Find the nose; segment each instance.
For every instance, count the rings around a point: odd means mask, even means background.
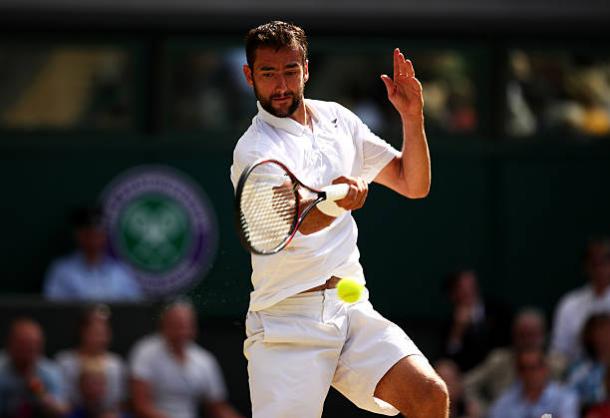
[[[287,88],[286,78],[283,74],[279,74],[276,79],[276,92],[278,93],[282,93],[286,92]]]

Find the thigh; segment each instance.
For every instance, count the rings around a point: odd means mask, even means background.
[[[386,415],[397,415],[398,409],[390,401],[376,397],[375,389],[382,378],[392,367],[404,358],[416,355],[422,357],[421,352],[401,328],[385,318],[376,311],[368,301],[363,301],[350,307],[348,337],[339,361],[339,365],[332,385],[360,408],[373,412]]]
[[[321,418],[323,404],[329,390],[341,347],[337,345],[335,338],[331,338],[326,343],[320,340],[321,334],[314,332],[315,336],[308,338],[307,327],[300,319],[271,317],[258,313],[250,313],[247,322],[248,337],[244,346],[244,352],[248,360],[248,369],[253,418]],[[336,330],[322,328],[332,335]]]

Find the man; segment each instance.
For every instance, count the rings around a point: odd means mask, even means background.
[[[588,285],[572,291],[562,297],[556,309],[553,328],[551,348],[553,352],[563,354],[570,362],[577,361],[583,354],[583,348],[580,342],[580,334],[586,320],[591,314],[603,312],[610,313],[610,240],[604,239],[598,239],[590,242],[587,247],[585,255],[585,271],[590,280]]]
[[[546,323],[543,313],[534,308],[524,308],[517,313],[512,326],[512,345],[508,347],[497,348],[490,352],[483,363],[473,369],[465,375],[464,382],[465,392],[467,397],[476,401],[484,415],[491,403],[497,399],[505,390],[513,384],[517,377],[514,364],[516,353],[526,350],[544,350],[546,342]],[[549,356],[548,360],[553,378],[560,378],[566,366],[563,356]]]
[[[162,314],[160,325],[161,334],[147,337],[135,345],[130,356],[131,383],[134,411],[137,417],[146,418],[196,418],[198,406],[203,406],[210,418],[243,418],[226,401],[226,390],[220,369],[212,354],[198,346],[194,342],[197,327],[195,313],[191,305],[183,300],[169,305]]]
[[[317,187],[340,183],[349,184],[348,196],[336,203],[348,211],[335,218],[315,207],[304,221],[290,245],[275,256],[252,256],[252,293],[246,324],[247,338],[244,349],[248,362],[253,418],[320,418],[324,400],[331,385],[363,409],[387,415],[403,414],[412,418],[446,418],[448,411],[446,386],[416,346],[399,327],[384,318],[371,307],[366,292],[359,302],[347,305],[338,299],[335,287],[341,276],[365,282],[356,244],[357,228],[350,212],[364,206],[370,182],[374,181],[411,198],[425,198],[430,188],[430,163],[423,118],[422,87],[415,77],[412,64],[397,48],[394,52],[394,76],[381,75],[390,101],[402,117],[403,147],[400,153],[375,135],[352,113],[338,104],[304,99],[304,86],[308,79],[307,42],[304,30],[294,25],[276,21],[251,29],[246,38],[247,63],[242,69],[258,100],[258,115],[236,146],[230,174],[234,187],[246,166],[261,158],[272,158],[282,161],[306,184]]]
[[[43,334],[39,325],[31,319],[23,318],[14,321],[10,327],[6,351],[7,355],[0,358],[0,417],[8,418],[60,417],[66,413],[67,409],[63,399],[63,393],[59,372],[53,364],[42,357],[44,340]]]
[[[550,414],[555,418],[579,418],[579,408],[577,396],[571,391],[561,386],[557,383],[549,379],[549,368],[543,351],[539,349],[520,351],[515,358],[515,365],[520,380],[505,391],[501,397],[492,405],[488,418],[513,418],[540,417],[544,414]]]
[[[510,326],[510,315],[508,309],[499,303],[494,303],[482,297],[480,293],[476,273],[471,270],[461,270],[451,274],[446,278],[445,286],[454,309],[451,318],[446,325],[444,335],[445,355],[455,361],[463,372],[467,372],[482,361],[493,348],[508,344],[508,337],[504,331]]]
[[[76,252],[71,255],[55,261],[50,267],[45,280],[44,293],[47,298],[57,300],[133,301],[142,299],[142,293],[136,280],[124,264],[108,256],[106,251],[107,237],[102,223],[103,219],[101,208],[93,207],[84,207],[76,210],[72,217],[74,235],[78,248]]]

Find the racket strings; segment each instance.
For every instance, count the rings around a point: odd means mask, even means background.
[[[275,249],[290,236],[297,212],[296,185],[289,179],[279,183],[267,181],[257,181],[255,177],[251,181],[247,181],[244,185],[241,196],[240,205],[240,222],[244,236],[251,246],[261,252],[269,252]]]

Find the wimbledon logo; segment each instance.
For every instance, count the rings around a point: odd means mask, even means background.
[[[212,208],[202,190],[184,174],[169,166],[139,166],[120,175],[110,183],[102,195],[106,226],[109,233],[112,253],[131,265],[144,291],[151,296],[162,296],[174,294],[187,289],[201,280],[211,265],[216,251],[217,239],[216,219]]]

